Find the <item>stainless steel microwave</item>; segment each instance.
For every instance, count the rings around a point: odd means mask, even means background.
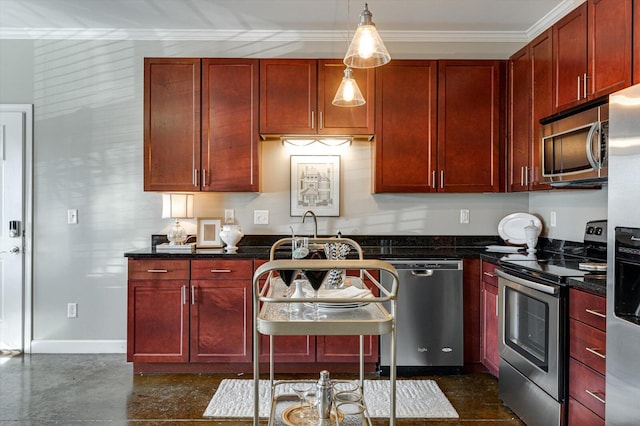
[[[608,103],[549,123],[543,126],[542,133],[542,171],[543,181],[554,186],[587,186],[601,184],[606,182],[608,161],[607,153],[608,145]]]

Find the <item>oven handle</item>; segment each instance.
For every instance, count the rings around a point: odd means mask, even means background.
[[[558,288],[535,282],[528,280],[522,279],[506,273],[499,269],[495,271],[499,276],[505,279],[528,288],[552,295],[558,295]]]

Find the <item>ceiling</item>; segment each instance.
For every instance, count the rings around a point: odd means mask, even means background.
[[[141,39],[213,40],[234,37],[244,40],[285,39],[299,39],[313,41],[326,41],[344,39],[348,31],[353,32],[365,1],[347,0],[0,0],[0,39],[78,38],[91,39]],[[373,15],[373,20],[385,41],[451,41],[480,42],[501,41],[526,42],[585,0],[368,0],[369,8]]]

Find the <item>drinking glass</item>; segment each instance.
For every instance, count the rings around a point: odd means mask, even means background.
[[[288,297],[290,294],[290,287],[296,276],[297,276],[298,272],[297,270],[276,270],[287,288],[284,297]],[[290,312],[290,303],[286,303],[286,309],[279,309],[279,311],[284,312],[288,315]]]
[[[317,319],[320,318],[319,312],[319,308],[317,300],[318,298],[318,292],[329,270],[307,270],[305,274],[308,280],[314,291],[314,299],[317,299],[313,304],[313,319]]]
[[[367,424],[365,416],[365,406],[360,402],[343,402],[336,405],[336,421],[338,426],[347,425],[362,425]]]
[[[306,392],[305,391],[304,398],[306,403],[308,407],[308,412],[306,416],[305,415],[306,424],[310,425],[314,425],[318,424],[319,416],[317,409],[317,407],[319,400],[319,396],[316,390],[312,388]]]
[[[304,382],[295,382],[291,387],[294,393],[298,396],[300,408],[294,412],[293,416],[297,422],[295,423],[301,424],[305,423],[305,419],[307,418],[308,414],[304,409],[305,403],[305,394],[313,388],[314,383]]]

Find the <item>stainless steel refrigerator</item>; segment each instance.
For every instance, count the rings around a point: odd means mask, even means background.
[[[608,263],[607,288],[607,337],[606,366],[606,424],[611,425],[638,425],[640,420],[640,312],[629,307],[630,303],[637,306],[640,295],[640,265],[626,260],[623,256],[640,258],[640,84],[610,95],[609,140],[608,216]]]

